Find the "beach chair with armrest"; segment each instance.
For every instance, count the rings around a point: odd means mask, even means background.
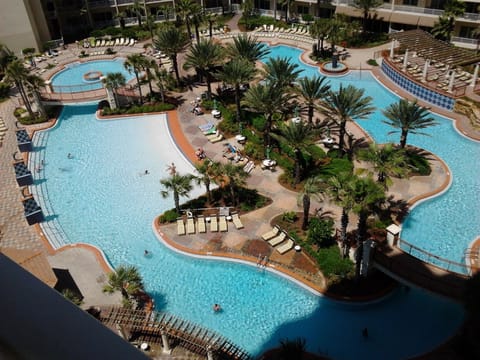
[[[274,226],[271,230],[267,232],[262,235],[261,236],[262,239],[266,241],[267,241],[278,235],[280,231],[280,229],[278,226]]]
[[[242,229],[244,226],[239,217],[239,214],[237,213],[232,213],[232,221],[236,229]]]
[[[286,242],[277,247],[276,246],[276,250],[282,255],[289,251],[294,247],[294,241],[290,239],[289,238]]]
[[[228,227],[227,223],[226,216],[222,215],[223,216],[219,216],[219,230],[220,232],[224,232],[228,231]]]
[[[195,232],[195,226],[193,217],[189,217],[187,220],[187,234],[194,234]]]
[[[218,136],[211,138],[207,139],[212,143],[215,143],[223,140],[224,139],[223,134],[220,133]]]
[[[218,227],[217,216],[215,215],[211,215],[210,218],[210,231],[213,232],[218,232]]]
[[[205,233],[206,231],[206,227],[205,220],[204,216],[198,216],[197,221],[197,228],[199,233]]]
[[[185,235],[186,231],[185,230],[185,226],[184,222],[182,218],[178,218],[177,221],[177,234],[180,235]]]
[[[274,247],[278,245],[284,241],[286,239],[287,235],[283,230],[281,233],[268,241],[269,244]]]

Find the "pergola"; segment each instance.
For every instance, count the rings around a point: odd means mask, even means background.
[[[473,64],[480,62],[480,55],[476,54],[474,51],[453,46],[452,44],[436,39],[429,33],[419,29],[415,29],[415,30],[403,31],[390,34],[390,38],[399,42],[401,48],[407,49],[410,51],[415,51],[417,55],[426,59],[432,60],[443,63],[451,68]]]

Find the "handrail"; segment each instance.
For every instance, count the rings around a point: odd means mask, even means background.
[[[437,255],[435,255],[408,242],[404,240],[399,238],[398,242],[398,246],[400,249],[413,256],[411,252],[416,252],[426,257],[427,259],[419,258],[427,262],[441,267],[446,270],[459,273],[464,275],[467,274],[471,276],[472,270],[480,271],[480,266],[474,265],[468,265],[443,258]],[[463,270],[460,272],[455,270],[455,268]],[[445,267],[438,264],[443,264],[447,266]],[[402,247],[403,244],[406,248]]]

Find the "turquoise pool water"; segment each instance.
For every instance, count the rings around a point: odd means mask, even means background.
[[[431,136],[408,135],[408,143],[430,151],[440,157],[449,167],[453,176],[453,183],[447,192],[441,196],[426,201],[413,208],[402,227],[401,237],[405,240],[430,253],[458,263],[464,263],[464,254],[469,245],[480,233],[480,179],[478,175],[480,171],[480,143],[468,139],[460,135],[455,129],[451,120],[432,114],[439,125],[423,130]],[[378,110],[366,120],[357,121],[378,143],[391,142],[399,143],[399,134],[387,135],[392,128],[382,122],[383,116],[380,112],[390,104],[398,101],[398,97],[381,86],[368,71],[352,71],[344,76],[330,78],[330,82],[333,88],[338,88],[341,83],[345,86],[350,84],[365,89],[365,94],[372,97],[374,105]],[[300,76],[312,76],[318,73],[317,68],[306,65],[300,61],[300,50],[285,46],[271,47],[271,57],[288,57],[305,71]],[[464,272],[460,267],[450,267],[453,271]],[[412,253],[411,254],[422,258],[422,254]],[[445,266],[444,262],[436,264],[440,266]]]
[[[100,80],[96,81],[87,81],[83,78],[86,73],[99,71],[105,76],[109,73],[119,72],[123,74],[128,82],[130,80],[134,78],[134,74],[126,70],[123,65],[124,59],[119,58],[114,60],[102,60],[70,63],[64,69],[53,76],[52,80],[52,84],[55,92],[75,92],[96,90],[102,88],[102,84]]]
[[[401,359],[430,350],[456,332],[463,319],[463,312],[460,306],[444,299],[413,289],[407,291],[400,289],[389,296],[374,303],[353,305],[334,301],[314,295],[290,281],[271,273],[260,271],[256,267],[228,262],[196,259],[173,252],[158,241],[151,229],[153,218],[173,205],[173,200],[161,198],[159,179],[167,175],[165,168],[173,160],[181,173],[194,170],[182,156],[168,135],[165,119],[160,115],[111,121],[96,121],[94,115],[96,105],[65,106],[56,128],[36,134],[30,166],[44,158],[44,171],[35,174],[36,182],[32,190],[46,212],[48,222],[42,224],[44,231],[60,244],[82,242],[95,245],[102,249],[113,266],[121,264],[134,264],[140,269],[148,291],[154,298],[158,310],[164,310],[205,326],[220,333],[255,355],[279,344],[280,339],[305,337],[309,350],[338,359]],[[213,303],[221,303],[224,312],[214,313],[211,309]],[[369,330],[369,339],[364,339],[360,333],[367,326]],[[152,259],[142,256],[145,248],[153,254]],[[196,189],[191,196],[195,196],[204,189]],[[57,235],[64,232],[64,240],[59,239]],[[150,175],[142,175],[146,168]]]

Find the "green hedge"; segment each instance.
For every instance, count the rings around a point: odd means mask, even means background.
[[[174,105],[167,103],[158,103],[160,104],[148,105],[137,105],[127,108],[123,108],[111,109],[107,107],[103,109],[103,115],[111,115],[132,114],[136,114],[156,112],[160,112],[167,111],[175,109]]]
[[[309,254],[315,258],[323,274],[328,278],[339,276],[342,277],[347,276],[352,274],[354,270],[354,263],[348,258],[343,258],[340,251],[339,247],[335,244],[330,246],[326,248],[320,248],[317,253],[308,245],[304,245],[304,249],[309,252]]]
[[[0,82],[0,100],[7,98],[8,98],[11,86],[8,83]]]

